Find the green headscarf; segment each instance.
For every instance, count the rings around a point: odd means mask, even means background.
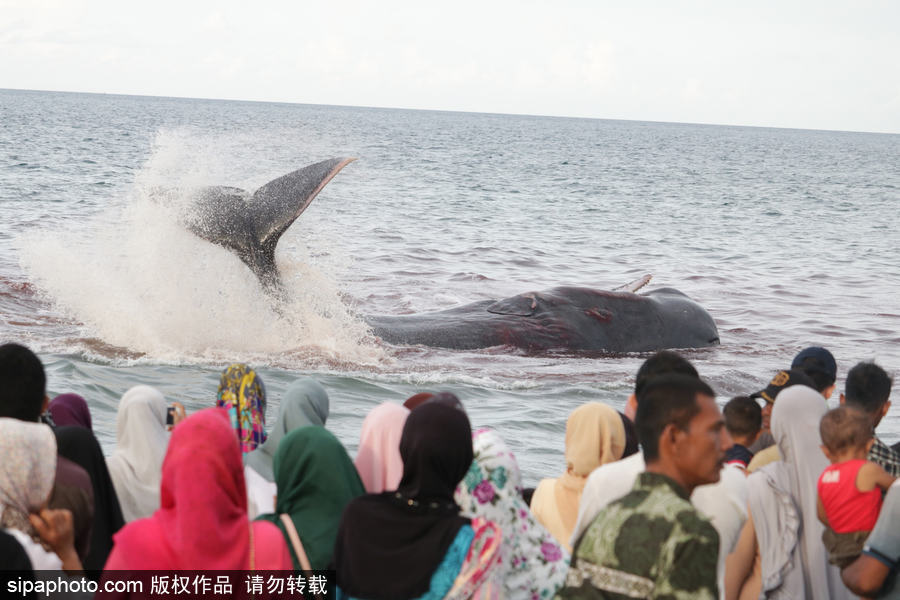
[[[326,391],[315,379],[305,378],[294,381],[287,389],[280,407],[280,415],[266,441],[255,450],[244,455],[244,462],[269,481],[274,483],[273,460],[282,439],[290,432],[303,426],[314,425],[324,426],[329,413],[329,399]]]
[[[288,514],[293,522],[313,569],[326,569],[330,563],[343,509],[353,499],[366,493],[353,463],[343,446],[329,431],[319,426],[305,426],[288,433],[279,445],[274,458],[274,474],[278,491],[274,514],[261,515],[258,519],[272,522],[280,528],[290,549],[294,567],[299,570],[300,566],[279,515]]]

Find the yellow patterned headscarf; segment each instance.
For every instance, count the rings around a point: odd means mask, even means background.
[[[265,388],[261,378],[246,364],[239,363],[231,365],[222,373],[218,390],[216,405],[228,411],[232,427],[236,432],[243,453],[250,452],[266,440],[265,425]]]

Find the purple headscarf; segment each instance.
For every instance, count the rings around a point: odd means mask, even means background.
[[[49,410],[54,422],[58,426],[78,426],[92,430],[92,424],[90,412],[87,404],[84,398],[78,394],[70,393],[57,395],[49,404]]]

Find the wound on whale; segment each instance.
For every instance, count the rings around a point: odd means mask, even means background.
[[[611,291],[580,287],[560,287],[499,300],[486,300],[436,312],[408,315],[376,315],[364,317],[374,334],[388,343],[459,349],[476,349],[497,346],[512,346],[531,352],[555,351],[638,352],[670,348],[696,348],[718,345],[719,337],[714,320],[704,308],[683,293],[672,288],[658,288],[642,294],[635,293],[651,279],[646,275],[631,284]],[[355,158],[333,158],[304,167],[273,180],[251,193],[238,188],[220,186],[202,188],[193,196],[194,206],[186,225],[194,233],[203,239],[231,250],[250,268],[269,297],[279,303],[283,291],[275,260],[275,251],[280,238],[332,178]]]

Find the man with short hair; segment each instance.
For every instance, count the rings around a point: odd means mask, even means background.
[[[584,486],[578,515],[570,543],[573,547],[581,535],[600,510],[612,501],[618,499],[630,491],[639,473],[644,471],[645,465],[643,455],[639,452],[628,457],[602,466],[591,472]],[[662,375],[676,373],[695,378],[699,378],[697,371],[689,361],[673,351],[664,350],[654,354],[643,362],[636,375],[634,391],[626,401],[625,414],[630,420],[634,421],[638,406],[637,396],[651,380]]]
[[[889,400],[893,380],[880,366],[872,362],[860,362],[848,372],[845,384],[845,391],[840,397],[840,404],[856,408],[867,415],[871,423],[873,434],[892,404]],[[875,435],[873,445],[867,456],[868,460],[879,465],[894,477],[900,476],[900,455]]]
[[[647,469],[639,475],[632,491],[604,508],[592,522],[576,547],[566,586],[558,593],[557,598],[597,598],[652,597],[710,599],[718,598],[717,569],[719,537],[711,523],[696,510],[690,501],[690,494],[697,486],[718,482],[726,449],[731,443],[711,388],[698,378],[671,373],[650,380],[639,394],[636,425]]]
[[[827,400],[831,398],[836,386],[837,365],[832,353],[823,347],[813,346],[804,349],[795,356],[791,365],[791,369],[797,369],[803,372],[813,380],[815,389]]]

